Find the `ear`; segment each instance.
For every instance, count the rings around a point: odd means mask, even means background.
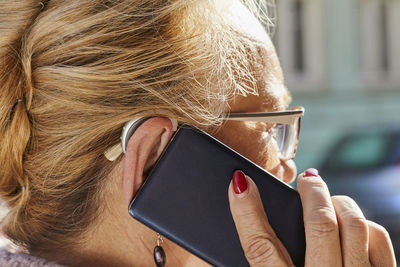
[[[155,163],[165,148],[173,134],[173,126],[172,121],[166,118],[154,117],[156,118],[151,118],[142,123],[135,131],[129,141],[126,149],[126,153],[123,160],[124,164],[123,171],[123,190],[124,196],[128,204],[130,203],[139,188],[144,181],[144,175]]]

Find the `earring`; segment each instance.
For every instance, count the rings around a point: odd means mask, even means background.
[[[158,232],[157,235],[157,245],[154,249],[154,257],[155,263],[157,267],[164,267],[166,262],[166,258],[165,253],[161,245],[163,243],[163,239],[161,235]]]

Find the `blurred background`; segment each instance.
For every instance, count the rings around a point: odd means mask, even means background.
[[[351,196],[361,207],[366,217],[386,227],[391,235],[398,263],[400,259],[400,33],[400,0],[276,0],[277,10],[277,25],[273,38],[285,74],[286,84],[293,95],[293,106],[299,105],[304,106],[306,111],[302,124],[299,149],[296,158],[299,173],[310,167],[318,168],[322,177],[326,180],[332,194],[343,194]]]

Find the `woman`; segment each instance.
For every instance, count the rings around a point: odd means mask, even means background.
[[[2,1],[0,11],[0,52],[1,56],[0,97],[0,134],[2,138],[0,153],[1,196],[7,203],[9,211],[2,224],[5,234],[23,250],[36,257],[66,265],[79,266],[154,266],[153,255],[155,233],[130,217],[126,208],[172,135],[172,125],[169,118],[194,125],[208,132],[285,181],[290,183],[297,172],[292,159],[280,159],[276,140],[263,137],[273,125],[241,122],[223,122],[220,115],[226,112],[280,111],[288,107],[291,97],[284,86],[281,70],[271,41],[252,13],[238,1],[156,1],[90,1]],[[381,227],[366,220],[353,200],[345,197],[331,198],[325,185],[314,169],[299,175],[298,188],[303,202],[307,244],[306,264],[311,266],[332,265],[357,265],[394,266],[394,255],[387,232]],[[238,171],[228,191],[231,210],[246,257],[252,266],[290,265],[288,254],[273,232],[262,209],[255,184]],[[122,127],[131,117],[152,117],[139,126],[128,143],[126,154],[111,162],[105,156],[110,148],[118,144]],[[163,246],[170,266],[207,266],[205,262],[165,239]]]

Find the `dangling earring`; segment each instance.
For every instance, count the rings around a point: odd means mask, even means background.
[[[165,253],[161,245],[163,243],[163,239],[161,235],[158,232],[157,234],[157,245],[154,249],[154,259],[157,267],[164,267],[166,262],[166,258]]]

